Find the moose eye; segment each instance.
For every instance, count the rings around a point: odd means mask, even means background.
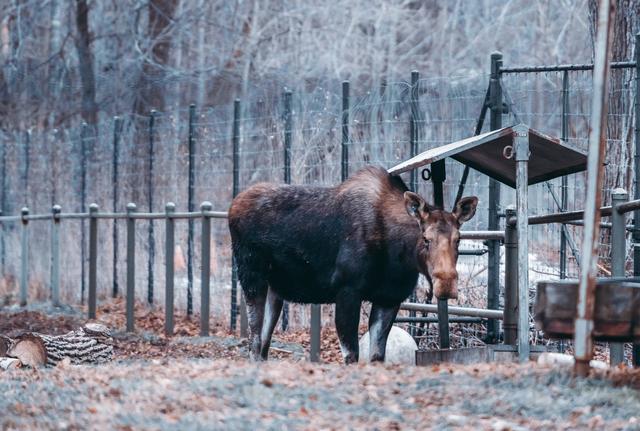
[[[431,241],[427,239],[424,239],[424,243],[426,248],[429,249],[429,248]]]

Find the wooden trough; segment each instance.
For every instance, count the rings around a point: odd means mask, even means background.
[[[595,340],[604,341],[633,342],[640,342],[640,283],[617,281],[599,280],[596,286],[593,336]],[[574,322],[577,314],[578,288],[578,280],[559,280],[557,281],[542,281],[537,284],[537,297],[535,307],[535,319],[538,329],[544,331],[545,335],[551,338],[566,339],[572,338],[574,334]]]

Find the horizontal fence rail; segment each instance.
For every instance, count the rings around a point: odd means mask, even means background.
[[[464,307],[449,306],[448,309],[449,314],[458,316],[477,317],[491,319],[504,319],[504,312],[501,310],[494,310],[474,308]],[[403,310],[438,313],[438,305],[432,304],[408,303],[406,302],[401,304],[400,309]]]

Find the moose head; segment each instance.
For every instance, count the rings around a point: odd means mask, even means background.
[[[428,277],[431,282],[434,295],[440,299],[456,299],[458,295],[457,288],[458,274],[456,268],[460,238],[459,230],[462,224],[474,216],[478,201],[477,197],[465,197],[459,200],[452,212],[448,212],[428,204],[419,194],[408,191],[403,194],[407,213],[416,219],[420,227],[421,237],[417,247],[417,258],[420,271]]]

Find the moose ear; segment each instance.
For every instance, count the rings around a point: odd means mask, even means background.
[[[404,192],[404,199],[405,205],[407,212],[410,216],[415,217],[419,222],[425,220],[428,216],[429,210],[428,206],[423,198],[419,195],[409,191]]]
[[[453,214],[457,219],[460,224],[461,224],[469,220],[475,215],[476,209],[478,202],[478,198],[474,196],[470,197],[465,197],[461,199],[457,204]]]

